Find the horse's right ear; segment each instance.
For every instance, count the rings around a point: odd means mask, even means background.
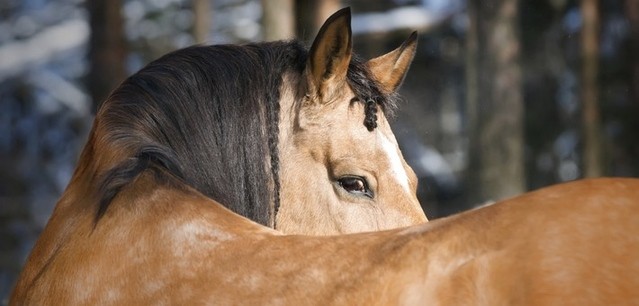
[[[352,48],[351,16],[350,8],[347,7],[338,11],[328,18],[321,28],[313,43],[309,53],[307,68],[307,74],[309,81],[309,89],[313,95],[318,95],[321,100],[328,100],[344,81],[350,64]]]

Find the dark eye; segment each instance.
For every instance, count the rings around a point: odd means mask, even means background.
[[[347,176],[349,177],[343,177],[338,179],[338,183],[341,188],[350,193],[354,195],[362,196],[366,196],[372,199],[373,193],[369,188],[367,183],[365,179],[361,177]]]

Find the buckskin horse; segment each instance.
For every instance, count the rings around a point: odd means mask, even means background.
[[[82,173],[96,170],[79,168],[69,187],[74,193],[64,195],[23,270],[11,300],[12,304],[255,304],[386,305],[390,304],[439,305],[568,304],[572,305],[639,304],[639,237],[639,179],[596,179],[557,185],[447,218],[399,229],[334,236],[290,235],[238,215],[190,182],[183,165],[176,165],[162,148],[152,147],[115,166],[97,179]],[[320,132],[338,122],[324,122],[320,127],[309,125],[320,116],[322,107],[341,108],[364,127],[361,137],[373,135],[376,141],[383,141],[375,125],[387,124],[373,112],[381,99],[357,95],[363,79],[349,76],[357,69],[351,62],[349,9],[344,9],[329,18],[321,30],[298,72],[306,76],[301,92],[303,100],[288,112],[295,115],[293,131],[312,127]],[[334,179],[332,191],[354,198],[351,202],[371,205],[384,184],[371,180],[367,171],[359,172],[350,165],[330,167],[326,174]],[[407,44],[365,65],[384,92],[395,88],[403,77],[403,71],[410,61],[415,40],[412,35]],[[384,160],[389,163],[389,180],[403,188],[412,188],[414,183],[400,159],[390,159],[387,152]],[[315,196],[319,206],[324,200],[316,190],[302,190]],[[80,194],[95,184],[101,187],[92,194]],[[81,158],[93,156],[90,141]],[[316,162],[330,160],[330,156],[314,156]],[[283,94],[296,95],[296,91],[282,87]],[[329,104],[314,102],[332,95]],[[125,146],[110,157],[128,153]],[[330,88],[336,82],[344,84],[341,89]],[[361,143],[356,141],[349,150],[356,150]],[[96,139],[96,146],[111,139]],[[144,82],[154,92],[161,89]],[[281,192],[282,205],[287,196]]]
[[[76,171],[51,220],[51,227],[62,226],[86,213],[98,219],[108,211],[111,201],[120,190],[151,164],[159,165],[192,187],[243,216],[286,233],[311,234],[334,234],[385,229],[427,222],[416,196],[416,179],[401,155],[387,120],[396,103],[395,91],[402,81],[415,52],[416,35],[395,51],[367,62],[351,57],[351,36],[326,28],[308,53],[299,42],[276,42],[246,45],[196,46],[165,55],[123,82],[101,106]],[[335,59],[336,52],[345,56]]]

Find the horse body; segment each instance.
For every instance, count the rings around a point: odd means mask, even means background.
[[[474,304],[497,305],[507,304],[528,305],[572,304],[585,305],[639,303],[638,272],[639,239],[633,235],[639,228],[635,215],[639,210],[639,179],[603,179],[575,182],[548,188],[448,218],[406,228],[379,232],[323,237],[285,235],[241,217],[172,178],[164,178],[160,170],[147,170],[125,189],[91,234],[86,234],[93,225],[90,220],[76,226],[68,243],[60,248],[31,283],[17,288],[13,300],[36,304],[190,304],[196,303],[288,305],[310,304],[335,305],[463,305]]]

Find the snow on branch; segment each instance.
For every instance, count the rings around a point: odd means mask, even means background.
[[[18,74],[30,68],[49,61],[54,57],[66,51],[80,46],[88,41],[89,35],[89,26],[86,20],[77,19],[73,19],[48,28],[30,38],[23,41],[12,42],[0,47],[0,81],[7,78]]]

